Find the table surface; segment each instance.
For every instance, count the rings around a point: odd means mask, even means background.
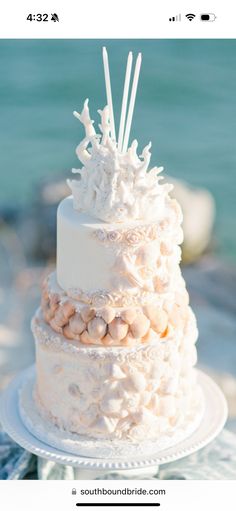
[[[236,435],[224,429],[217,438],[207,446],[195,453],[180,460],[168,464],[162,465],[151,478],[158,479],[197,479],[209,480],[236,479]],[[76,469],[72,467],[62,465],[36,457],[23,449],[10,439],[8,435],[0,430],[0,479],[8,479],[13,480],[26,478],[31,479],[57,480],[68,479],[73,480],[77,478]],[[129,474],[125,475],[118,472],[108,472],[100,478],[103,479],[133,479]],[[150,479],[147,475],[143,476],[142,469],[139,476],[137,472],[135,479]]]

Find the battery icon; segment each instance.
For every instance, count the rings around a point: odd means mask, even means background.
[[[216,17],[214,13],[208,13],[204,14],[201,14],[200,16],[200,20],[202,21],[206,21],[210,22],[215,21]]]

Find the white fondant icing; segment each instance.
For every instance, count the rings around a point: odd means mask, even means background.
[[[62,201],[58,207],[57,220],[57,279],[60,286],[66,290],[70,288],[77,287],[87,290],[109,288],[109,273],[108,268],[115,262],[114,254],[109,250],[104,250],[103,246],[99,245],[93,237],[93,230],[100,227],[99,221],[97,222],[86,214],[79,214],[74,210],[72,196]]]

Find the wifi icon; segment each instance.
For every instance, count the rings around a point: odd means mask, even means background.
[[[194,14],[188,13],[190,14],[186,14],[186,18],[190,21],[191,21],[195,18],[195,14]]]

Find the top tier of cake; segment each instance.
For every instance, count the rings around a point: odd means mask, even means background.
[[[89,215],[76,211],[73,207],[73,200],[71,196],[62,201],[58,208],[57,225],[57,280],[60,287],[71,294],[76,293],[81,293],[81,300],[86,302],[85,295],[91,294],[98,291],[133,296],[138,294],[151,295],[155,293],[163,293],[173,288],[174,281],[179,275],[180,250],[178,244],[182,242],[182,230],[180,226],[182,218],[181,211],[176,201],[172,199],[166,200],[166,207],[163,211],[163,215],[154,223],[136,221],[118,224],[110,224],[100,221],[96,221]]]

